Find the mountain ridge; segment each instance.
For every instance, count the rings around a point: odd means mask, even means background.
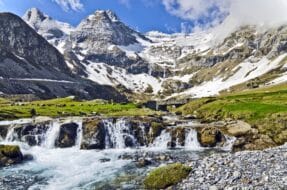
[[[213,41],[218,34],[211,33],[213,31],[189,34],[174,34],[170,35],[157,32],[150,32],[143,35],[131,29],[121,22],[117,15],[111,11],[98,10],[94,13],[85,19],[66,36],[67,39],[62,39],[60,46],[56,44],[52,44],[63,52],[71,67],[81,76],[96,82],[116,87],[121,86],[135,93],[140,93],[147,92],[154,98],[164,98],[182,96],[180,95],[195,97],[216,95],[222,90],[227,90],[232,87],[249,81],[260,80],[260,78],[275,69],[280,67],[277,62],[271,62],[282,54],[282,60],[278,62],[285,61],[283,55],[286,51],[284,39],[285,31],[284,26],[277,28],[259,32],[254,28],[250,26],[246,27],[242,27],[225,38],[222,42],[214,43]],[[213,91],[206,90],[205,93],[199,93],[197,89],[206,89],[210,88],[207,84],[219,85],[223,88]],[[271,84],[272,80],[258,83],[261,85]],[[280,77],[283,73],[279,68],[277,75],[272,77]],[[231,81],[232,75],[240,77],[238,80]],[[267,67],[272,63],[275,67]],[[273,40],[267,40],[270,35]],[[259,68],[264,66],[264,70]]]

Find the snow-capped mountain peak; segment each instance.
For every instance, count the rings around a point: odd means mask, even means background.
[[[77,34],[81,33],[81,36],[86,36],[89,38],[93,38],[94,41],[101,41],[105,43],[109,43],[113,45],[128,45],[133,44],[138,42],[136,39],[135,34],[146,40],[145,37],[140,34],[124,24],[124,23],[120,21],[115,13],[109,10],[107,11],[102,10],[98,10],[92,14],[85,19],[77,26],[76,31]]]
[[[28,11],[24,14],[23,19],[24,20],[29,24],[35,27],[37,27],[37,24],[44,21],[46,19],[51,19],[48,16],[43,14],[39,9],[35,8],[30,8],[32,9],[26,10]]]
[[[26,12],[22,18],[26,23],[27,23],[36,31],[41,35],[47,39],[50,43],[57,46],[57,43],[58,45],[60,39],[61,39],[65,36],[69,35],[73,29],[73,28],[70,24],[58,21],[57,21],[53,19],[36,8],[31,8]]]
[[[108,21],[107,20],[111,22],[118,22],[120,21],[116,14],[113,11],[109,10],[98,10],[94,12],[95,13],[91,15],[86,19],[93,20],[104,20]]]

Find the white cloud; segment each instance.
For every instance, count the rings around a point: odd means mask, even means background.
[[[213,21],[215,19],[219,19],[224,15],[227,13],[229,1],[227,0],[162,0],[163,5],[165,6],[166,10],[172,14],[181,18],[195,21],[202,20],[209,20]]]
[[[130,8],[130,0],[118,0],[119,2],[120,3],[126,6],[126,7]]]
[[[190,20],[199,25],[207,27],[219,25],[221,22],[221,29],[224,29],[226,33],[231,32],[240,26],[245,25],[253,25],[264,28],[269,27],[278,26],[283,24],[287,24],[287,0],[162,0],[162,2],[168,12],[174,15],[184,19]]]
[[[81,2],[81,0],[52,0],[62,7],[63,10],[66,11],[72,10],[77,11],[82,10],[84,6]]]

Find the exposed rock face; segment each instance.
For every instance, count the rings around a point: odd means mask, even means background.
[[[78,132],[79,127],[78,124],[74,123],[67,123],[60,126],[60,131],[59,136],[56,141],[56,144],[55,142],[56,147],[65,148],[71,147],[75,145],[76,143]]]
[[[172,130],[171,131],[171,135],[172,139],[171,137],[170,147],[174,148],[177,144],[181,146],[184,146],[185,145],[186,133],[187,130],[186,129],[181,127],[178,127]]]
[[[82,150],[83,149],[104,149],[105,147],[105,137],[106,133],[105,128],[103,122],[99,119],[95,118],[93,119],[89,119],[83,122],[83,137],[81,145]]]
[[[162,85],[163,89],[164,89],[162,93],[162,94],[169,95],[173,94],[174,93],[181,92],[191,87],[191,84],[184,82],[183,82],[179,80],[174,80],[168,79],[170,80],[165,80]]]
[[[0,75],[4,78],[42,78],[43,74],[47,79],[62,80],[73,81],[69,70],[62,55],[42,37],[39,35],[17,16],[9,13],[1,13],[0,25],[1,27],[0,34],[1,48],[0,46],[1,58],[1,70]],[[45,70],[44,74],[42,70]]]
[[[1,126],[0,129],[0,140],[2,139],[6,139],[5,138],[8,132],[10,126],[9,125],[5,126],[7,125],[3,126]]]
[[[199,133],[199,142],[200,142],[202,146],[207,147],[214,147],[219,143],[221,143],[225,141],[225,140],[224,136],[220,130],[214,127],[204,127]]]
[[[7,166],[20,163],[23,161],[23,154],[21,153],[20,148],[19,146],[9,145],[0,145],[0,167]]]
[[[103,62],[109,65],[125,68],[132,73],[142,73],[148,71],[148,64],[143,60],[139,57],[133,58],[129,58],[124,51],[121,50],[120,46],[126,46],[139,43],[137,40],[137,38],[148,41],[149,40],[139,33],[131,29],[121,22],[113,12],[109,11],[97,11],[91,15],[87,18],[83,20],[71,34],[67,39],[65,47],[66,51],[71,51],[79,57],[83,57],[81,61],[87,65],[91,62],[95,62],[98,63]]]
[[[46,39],[51,43],[56,44],[54,45],[59,45],[62,41],[65,36],[69,35],[73,28],[68,24],[53,20],[52,18],[47,15],[46,15],[36,8],[30,8],[25,14],[22,18],[25,21],[34,29]]]
[[[34,94],[42,98],[64,97],[67,96],[74,95],[81,98],[91,99],[92,98],[114,99],[117,101],[121,101],[126,99],[111,87],[104,87],[90,81],[84,80],[79,76],[73,75],[66,63],[64,58],[60,52],[32,29],[22,20],[18,16],[8,13],[1,13],[0,20],[0,80],[1,92],[7,94]]]

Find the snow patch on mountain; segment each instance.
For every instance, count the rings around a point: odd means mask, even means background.
[[[273,61],[271,61],[265,57],[263,57],[260,61],[253,63],[248,60],[245,61],[241,63],[232,70],[237,72],[236,73],[228,78],[226,81],[224,77],[217,76],[213,80],[204,82],[204,83],[198,86],[191,88],[184,92],[180,93],[173,94],[171,97],[180,96],[191,96],[194,98],[206,97],[211,96],[218,95],[220,91],[229,89],[231,87],[245,82],[260,76],[278,67],[279,67],[279,63],[285,58],[286,58],[287,54],[283,54],[278,57]]]
[[[86,68],[88,75],[88,79],[103,85],[109,85],[113,86],[122,85],[128,89],[137,92],[141,92],[145,91],[150,85],[153,89],[154,94],[158,93],[161,89],[161,81],[158,79],[149,75],[144,73],[142,74],[134,74],[126,73],[128,72],[124,69],[118,67],[112,66],[110,66],[104,63],[98,63],[90,62],[87,66],[86,64]]]

